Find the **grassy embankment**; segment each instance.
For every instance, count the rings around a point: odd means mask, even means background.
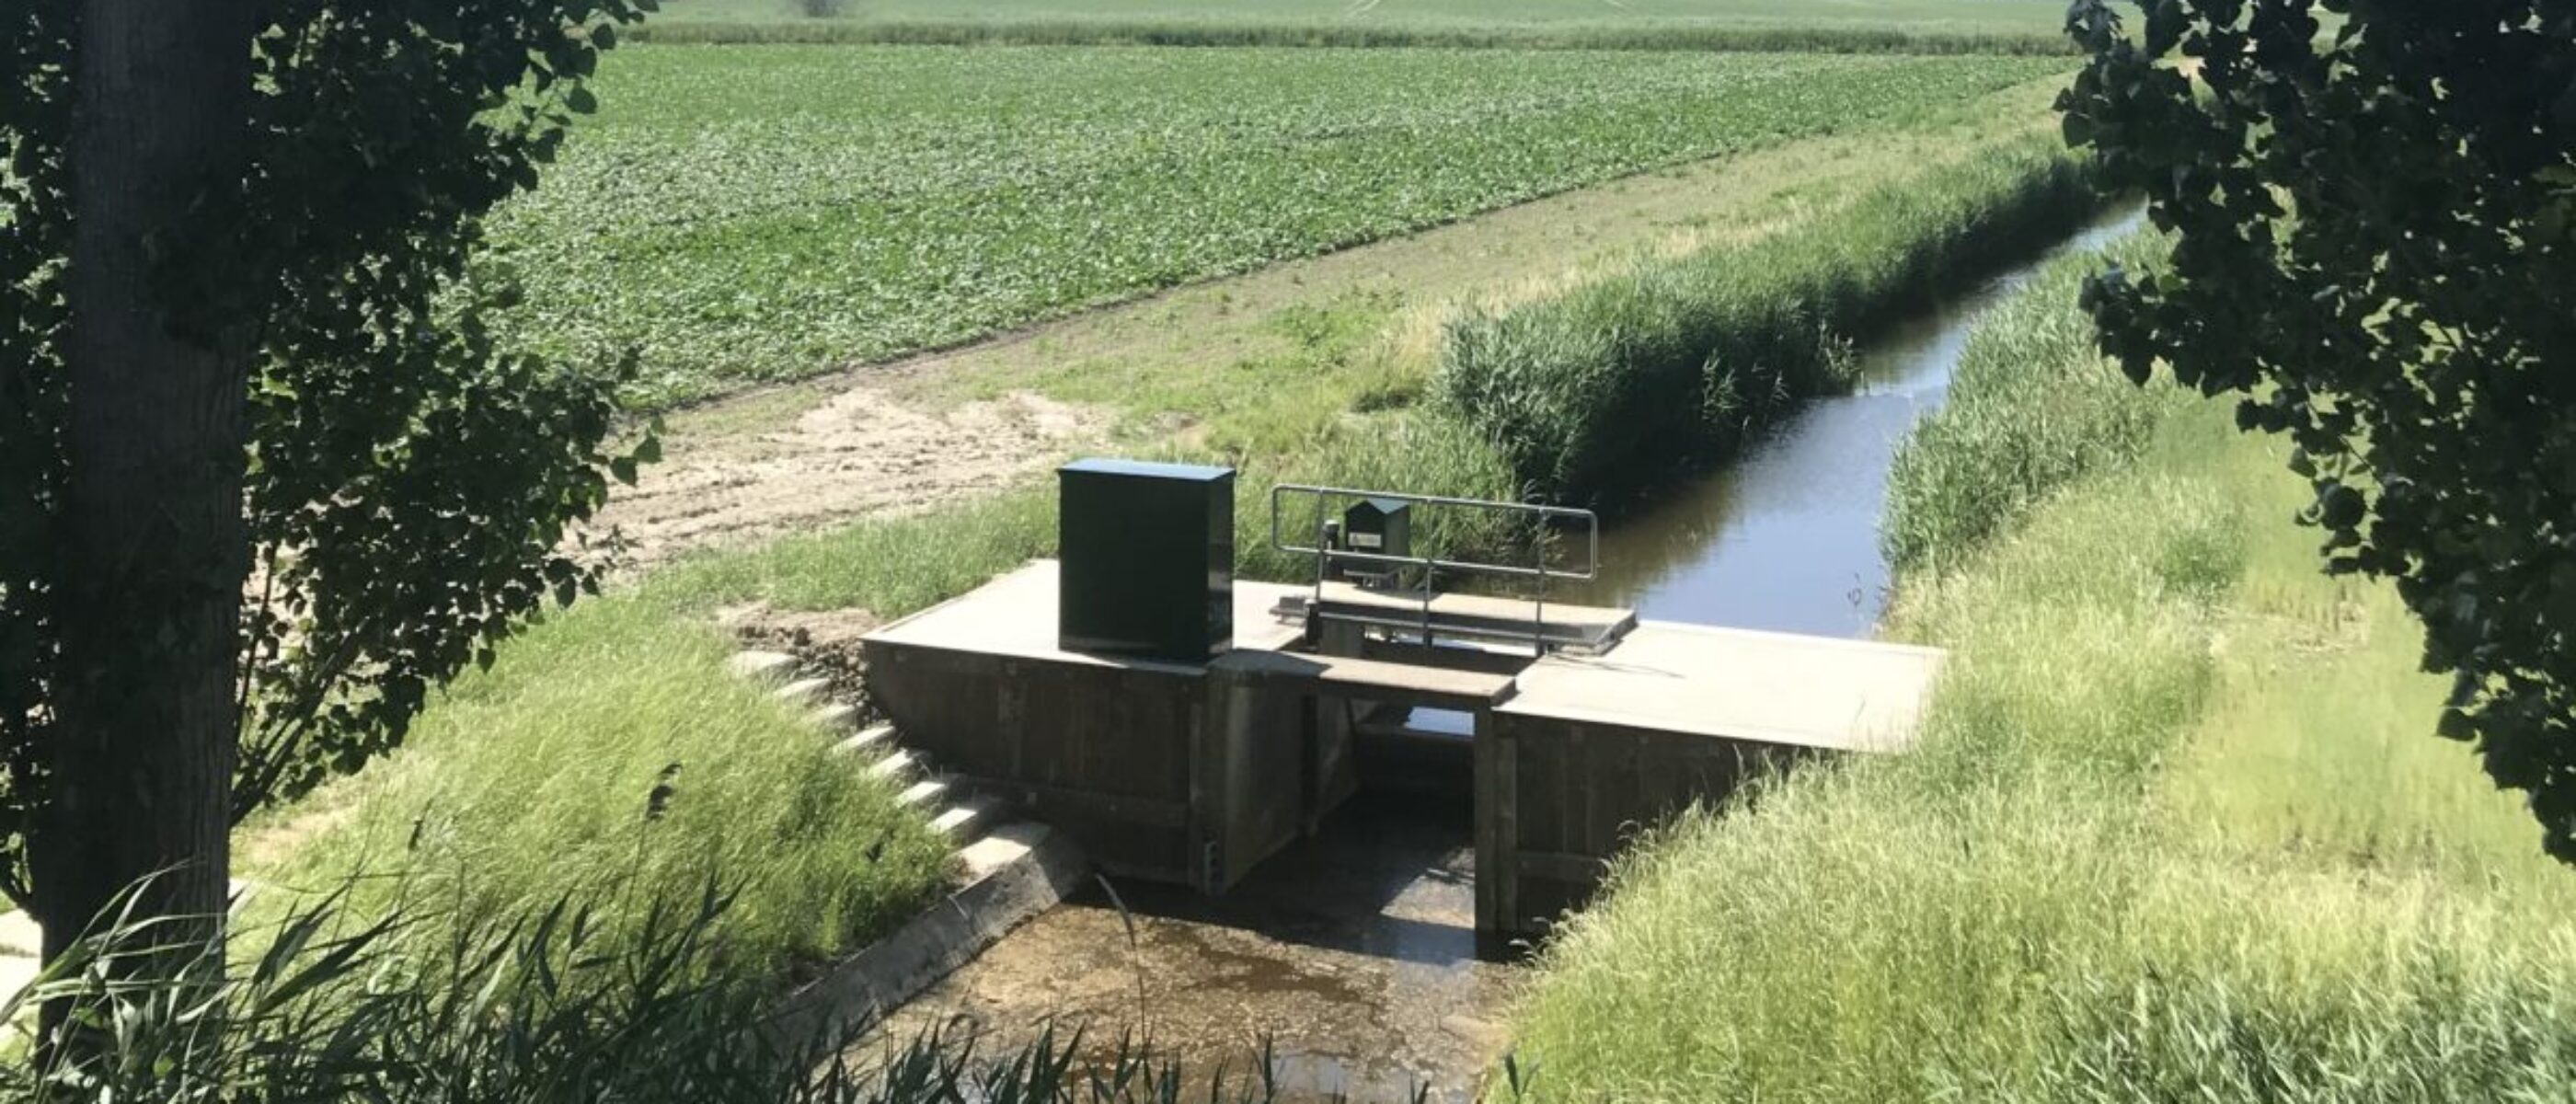
[[[269,884],[321,887],[353,869],[405,872],[411,892],[494,910],[584,885],[685,886],[714,869],[746,886],[725,967],[755,984],[870,937],[937,887],[939,850],[878,784],[857,780],[824,753],[825,735],[729,679],[720,668],[729,644],[710,616],[719,608],[757,601],[780,611],[860,608],[891,618],[962,591],[1053,544],[1051,503],[1033,491],[690,559],[544,624],[507,648],[492,672],[468,676],[427,714],[413,743],[396,757],[253,828],[247,874]],[[1282,348],[1212,373],[1205,364],[1113,356],[995,370],[950,381],[956,391],[1031,385],[1077,402],[1110,404],[1128,415],[1127,441],[1170,454],[1243,462],[1246,572],[1277,575],[1293,567],[1264,559],[1262,488],[1282,478],[1506,496],[1514,480],[1495,449],[1419,397],[1443,345],[1416,332],[1451,316],[1413,304],[1281,311]],[[1752,240],[1795,237],[1820,255],[1886,197],[1936,179],[1973,183],[1979,175],[1952,170],[2029,126],[1965,120],[1935,111],[1922,120],[1960,131],[1834,139],[1878,152],[1830,159],[1839,170],[1766,189],[1744,180],[1747,209],[1686,230],[1682,243],[1500,291],[1485,306],[1543,303],[1588,283]],[[681,765],[664,818],[646,820],[647,796],[670,763]],[[1149,437],[1175,411],[1198,416],[1176,440]],[[880,839],[890,842],[873,864],[853,860]]]
[[[2073,50],[2060,27],[2065,7],[2050,0],[1847,0],[1829,6],[1792,0],[1639,0],[1599,7],[1532,0],[1396,0],[1286,0],[1220,10],[1186,0],[978,0],[969,4],[890,0],[862,3],[791,0],[673,0],[643,32],[650,40],[675,43],[1117,44],[1163,46],[1550,48],[1665,50],[1789,50],[1813,52],[2064,54]]]
[[[1903,757],[1807,772],[1770,788],[1746,811],[1688,817],[1618,867],[1610,896],[1564,931],[1518,1019],[1520,1050],[1551,1098],[1705,1100],[2563,1100],[2576,1085],[2576,931],[2568,921],[2576,880],[2542,856],[2519,804],[2490,790],[2464,750],[2429,736],[2443,687],[2415,671],[2420,631],[2382,588],[2319,576],[2311,536],[2289,521],[2306,496],[2270,441],[2234,434],[2225,411],[2174,392],[2134,390],[2092,353],[2068,266],[1989,318],[1974,337],[1950,406],[1904,453],[1893,490],[1889,544],[1906,563],[1896,634],[1949,647],[1954,658],[1921,749]]]

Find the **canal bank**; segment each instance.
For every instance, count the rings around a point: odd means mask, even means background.
[[[1728,463],[1663,486],[1613,517],[1602,534],[1599,578],[1565,586],[1564,600],[1635,608],[1641,616],[1754,629],[1856,637],[1871,634],[1885,611],[1892,577],[1879,537],[1894,452],[1919,419],[1940,407],[1978,317],[2018,291],[2059,256],[2092,254],[2143,225],[2143,212],[2125,208],[2092,223],[2036,261],[1993,276],[1890,329],[1858,352],[1858,379],[1851,392],[1808,400],[1759,435]]]
[[[1112,878],[1007,936],[984,955],[893,1013],[872,1046],[935,1027],[973,1035],[1003,1050],[1079,1023],[1095,1041],[1137,1036],[1202,1070],[1224,1061],[1239,1070],[1264,1051],[1289,1094],[1400,1097],[1430,1085],[1435,1099],[1467,1097],[1501,1051],[1500,1021],[1513,1001],[1520,969],[1475,959],[1473,854],[1458,794],[1366,793],[1220,898]],[[1814,404],[1762,439],[1743,465],[1692,484],[1678,506],[1636,514],[1605,541],[1604,561],[1635,555],[1656,566],[1604,575],[1596,592],[1636,599],[1660,616],[1860,635],[1875,621],[1876,609],[1852,617],[1854,584],[1819,585],[1813,572],[1774,580],[1714,612],[1689,602],[1719,584],[1671,587],[1673,578],[1721,580],[1759,567],[1740,558],[1751,541],[1805,540],[1789,558],[1876,565],[1876,521],[1889,453],[1915,414],[1934,405],[1977,311],[2024,280],[2037,263],[1996,279],[1864,353],[1871,383],[1858,396]],[[1812,463],[1766,463],[1765,458],[1839,454],[1875,470],[1829,496],[1830,514],[1859,525],[1817,525],[1796,510],[1738,510],[1737,501],[1799,500],[1781,481],[1820,470]],[[2057,252],[2089,249],[2126,228],[2114,219],[2063,244]],[[1709,484],[1749,469],[1763,477],[1709,492]],[[1706,517],[1712,500],[1728,512],[1713,522]],[[1697,504],[1696,524],[1678,522]]]

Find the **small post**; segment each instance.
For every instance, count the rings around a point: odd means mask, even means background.
[[[1533,658],[1543,658],[1546,654],[1545,625],[1544,620],[1548,578],[1548,555],[1546,542],[1549,532],[1547,515],[1541,514],[1534,517],[1534,558],[1538,581],[1533,626]]]

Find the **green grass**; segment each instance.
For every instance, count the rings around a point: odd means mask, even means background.
[[[2032,286],[1990,312],[1973,333],[1948,386],[1949,406],[1926,417],[1897,452],[1891,467],[1889,504],[1881,535],[1890,561],[1900,570],[1938,570],[1932,559],[1970,554],[1988,537],[2015,522],[2049,493],[2090,471],[2135,459],[2151,439],[2159,419],[2180,396],[2169,389],[2142,389],[2099,367],[2093,323],[2080,311],[2069,310],[2085,275],[2105,267],[2102,259],[2075,255],[2041,273]],[[2160,259],[2162,238],[2136,235],[2122,243],[2112,257],[2133,269]]]
[[[1611,5],[1551,0],[1298,0],[1220,6],[1177,0],[982,0],[947,4],[928,0],[846,0],[839,16],[813,18],[797,0],[673,0],[643,33],[657,41],[740,43],[782,42],[1119,43],[1151,45],[1408,46],[1615,48],[1667,50],[1747,49],[1900,52],[2068,53],[2072,47],[2062,31],[2063,5],[2043,0],[1636,0]]]
[[[2028,482],[2004,493],[2020,523],[1926,528],[1974,549],[1930,549],[1904,582],[1898,630],[1952,650],[1923,746],[1904,756],[1808,772],[1769,787],[1746,809],[1687,817],[1617,869],[1607,902],[1573,919],[1550,948],[1518,1021],[1521,1061],[1537,1063],[1545,1098],[1665,1100],[2559,1100],[2576,1090],[2576,944],[2570,874],[2541,857],[2525,812],[2489,790],[2463,753],[2429,735],[2440,688],[2413,669],[2420,637],[2389,593],[2317,574],[2311,535],[2288,522],[2302,495],[2273,442],[2233,434],[2222,407],[2164,398],[2149,441],[2041,494]],[[2044,409],[2052,390],[2107,364],[2060,346],[2075,361],[2024,360],[2018,387],[1970,388],[1951,420]],[[2058,325],[2027,305],[1990,315],[1989,329]],[[2047,349],[2043,334],[1985,335],[1996,348]],[[2058,312],[2073,312],[2062,277],[2035,285]]]
[[[1178,283],[1351,245],[1645,169],[1836,132],[1903,127],[1949,104],[2062,69],[2063,60],[1545,52],[1055,49],[972,51],[895,47],[794,47],[742,50],[645,46],[617,53],[595,85],[605,110],[585,122],[541,188],[495,218],[495,254],[515,261],[530,297],[511,325],[521,340],[574,356],[639,345],[644,373],[631,397],[654,406],[948,344]]]
[[[242,870],[272,903],[362,878],[358,905],[379,910],[406,896],[469,919],[542,908],[569,894],[605,905],[626,933],[660,896],[685,903],[712,880],[743,892],[722,926],[724,946],[716,961],[729,981],[762,988],[890,930],[944,890],[950,850],[917,813],[897,808],[891,788],[829,753],[827,733],[722,667],[733,647],[720,631],[628,595],[587,601],[506,645],[490,672],[466,675],[424,715],[401,752],[245,829]],[[660,816],[648,817],[649,796],[671,767],[672,791]]]
[[[1850,347],[1954,283],[2068,232],[2095,208],[2096,201],[2079,167],[2046,137],[2003,143],[1963,162],[1884,186],[1837,215],[1749,244],[1726,242],[1676,256],[1649,258],[1551,297],[1459,319],[1450,324],[1435,389],[1445,409],[1477,426],[1508,458],[1520,479],[1547,497],[1592,502],[1633,484],[1641,466],[1670,467],[1680,453],[1726,453],[1800,398],[1846,387]]]

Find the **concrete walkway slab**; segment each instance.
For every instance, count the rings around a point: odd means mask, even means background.
[[[1892,751],[1911,745],[1945,654],[1940,650],[1906,645],[1647,621],[1600,657],[1549,656],[1519,674],[1517,695],[1497,708],[1497,713],[1837,750]]]

